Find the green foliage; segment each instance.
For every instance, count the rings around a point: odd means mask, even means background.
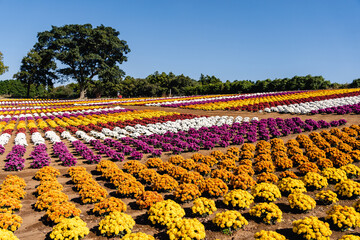
[[[35,84],[42,84],[46,86],[52,86],[55,81],[64,83],[71,79],[77,81],[79,93],[81,98],[85,96],[87,89],[91,90],[90,95],[97,96],[102,93],[114,95],[116,88],[124,74],[118,65],[127,60],[126,54],[131,52],[126,42],[118,38],[120,33],[111,27],[106,27],[102,25],[94,28],[89,24],[80,25],[76,24],[71,24],[60,27],[52,26],[51,30],[38,33],[38,40],[34,47],[23,60],[21,70],[15,77],[28,85]],[[55,90],[62,92],[67,91],[66,88]],[[107,89],[102,88],[106,85]]]
[[[360,88],[360,78],[353,80],[351,84],[348,86],[351,88]]]
[[[3,55],[1,51],[0,53],[0,75],[4,74],[7,70],[8,72],[8,66],[5,66],[3,60]]]

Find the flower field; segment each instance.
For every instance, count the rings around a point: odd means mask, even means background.
[[[38,101],[29,99],[0,100],[0,239],[250,239],[358,239],[360,235],[360,117],[360,89],[341,89],[335,90],[303,91],[233,95],[216,95],[166,98],[74,100],[69,101],[55,100]]]

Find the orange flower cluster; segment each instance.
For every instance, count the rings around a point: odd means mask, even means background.
[[[89,203],[95,203],[100,201],[106,198],[108,194],[106,190],[102,187],[101,187],[97,181],[93,179],[91,174],[87,172],[85,168],[81,167],[69,167],[68,172],[71,177],[72,181],[76,184],[76,188],[79,190],[79,194],[81,198],[81,200],[84,204]]]
[[[181,162],[179,166],[184,168],[188,170],[192,170],[196,165],[195,161],[192,159],[185,159],[185,160]]]
[[[113,197],[109,197],[109,198],[104,199],[98,203],[95,204],[93,209],[92,212],[100,216],[102,216],[110,214],[112,212],[125,212],[127,209],[127,207],[125,203],[121,200],[117,198]]]
[[[137,177],[139,172],[147,168],[145,165],[136,160],[130,160],[125,163],[124,162],[123,168],[125,171],[136,177]]]
[[[211,197],[219,197],[223,196],[228,192],[228,188],[225,182],[218,178],[208,178],[201,183],[200,188],[199,188],[202,193],[205,194],[209,195]]]
[[[146,166],[149,168],[157,168],[164,162],[159,158],[151,158],[146,161]]]
[[[279,179],[278,178],[275,174],[271,173],[264,172],[262,173],[257,175],[257,183],[274,183],[278,182]],[[283,171],[282,173],[284,173]]]
[[[188,183],[184,183],[180,185],[176,188],[173,195],[174,195],[175,199],[181,202],[187,202],[195,199],[201,196],[201,193],[196,185]]]
[[[228,183],[233,176],[234,174],[229,171],[225,169],[216,169],[211,172],[211,177],[214,178],[218,178],[222,180],[227,183]]]
[[[253,144],[248,143],[244,143],[241,147],[242,152],[243,151],[247,151],[254,152],[256,148]]]
[[[169,169],[168,174],[169,175],[174,178],[177,179],[181,179],[182,176],[188,172],[185,168],[178,166],[174,166],[173,168]],[[206,165],[205,165],[206,167],[208,166]],[[196,165],[198,165],[197,163]]]
[[[60,174],[59,170],[53,167],[49,166],[45,166],[37,171],[35,175],[35,179],[40,180],[41,180],[45,177],[51,177],[51,178],[55,177],[55,178],[59,176]]]
[[[118,188],[116,192],[119,196],[124,197],[132,198],[136,198],[140,195],[145,191],[145,187],[138,181],[129,179],[125,179]],[[155,181],[157,181],[156,179]]]
[[[231,185],[233,189],[239,189],[246,190],[254,186],[256,182],[255,181],[252,177],[247,174],[241,174],[237,175],[233,175],[235,176],[230,180],[230,185]]]
[[[166,192],[171,191],[177,187],[178,187],[178,182],[173,178],[167,174],[164,174],[155,179],[154,183],[153,181],[152,184],[152,189],[158,191],[164,191]]]
[[[9,213],[11,212],[8,212],[4,213],[0,213],[0,229],[3,229],[8,230],[13,232],[17,230],[21,225],[23,222],[22,218],[19,216],[15,214]]]
[[[169,159],[169,162],[175,165],[179,165],[184,159],[181,155],[173,155],[175,156],[171,156]]]
[[[58,223],[65,218],[72,218],[78,216],[80,216],[81,210],[77,208],[76,207],[74,203],[68,202],[63,202],[61,203],[58,202],[54,203],[50,206],[49,207],[46,213],[47,217],[47,220],[56,223]]]
[[[22,205],[20,200],[24,197],[26,193],[24,189],[26,186],[24,179],[14,175],[7,175],[4,181],[3,182],[0,186],[0,213],[4,213],[7,212],[12,213],[21,209]]]
[[[199,174],[201,173],[196,172],[192,172],[190,171],[188,172],[182,176],[181,181],[180,179],[181,183],[192,183],[199,186],[199,185],[204,179],[204,177]]]
[[[136,202],[136,203],[140,209],[147,209],[151,207],[154,204],[158,202],[160,202],[164,200],[162,196],[158,193],[154,191],[145,191],[145,192],[137,197]]]

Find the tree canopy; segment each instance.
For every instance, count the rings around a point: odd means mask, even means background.
[[[3,55],[1,51],[0,54],[0,75],[4,74],[7,70],[8,72],[8,66],[5,66],[5,65],[3,61]]]
[[[38,40],[34,47],[22,61],[21,71],[16,76],[16,78],[30,84],[39,81],[43,84],[52,85],[56,81],[64,83],[70,80],[75,80],[78,84],[79,88],[80,98],[85,97],[87,90],[100,82],[105,82],[116,85],[125,74],[118,65],[128,60],[126,56],[130,51],[126,41],[119,39],[119,32],[112,28],[101,25],[97,27],[93,28],[91,24],[77,25],[79,24],[73,24],[60,27],[52,26],[51,30],[38,33],[37,38]]]

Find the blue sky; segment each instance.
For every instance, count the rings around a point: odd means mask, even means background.
[[[38,0],[32,1],[0,0],[0,50],[4,55],[5,64],[9,66],[9,72],[0,76],[0,80],[10,79],[19,69],[21,60],[36,42],[36,33],[51,29],[51,25],[60,26],[67,24],[81,24],[90,23],[94,26],[103,25],[113,27],[120,32],[120,38],[127,41],[131,50],[127,61],[120,66],[129,76],[144,77],[156,71],[187,75],[198,80],[201,73],[219,77],[222,81],[231,80],[258,80],[291,77],[295,75],[321,75],[333,82],[346,83],[360,77],[360,0],[205,0],[154,0],[74,1],[48,1]]]

